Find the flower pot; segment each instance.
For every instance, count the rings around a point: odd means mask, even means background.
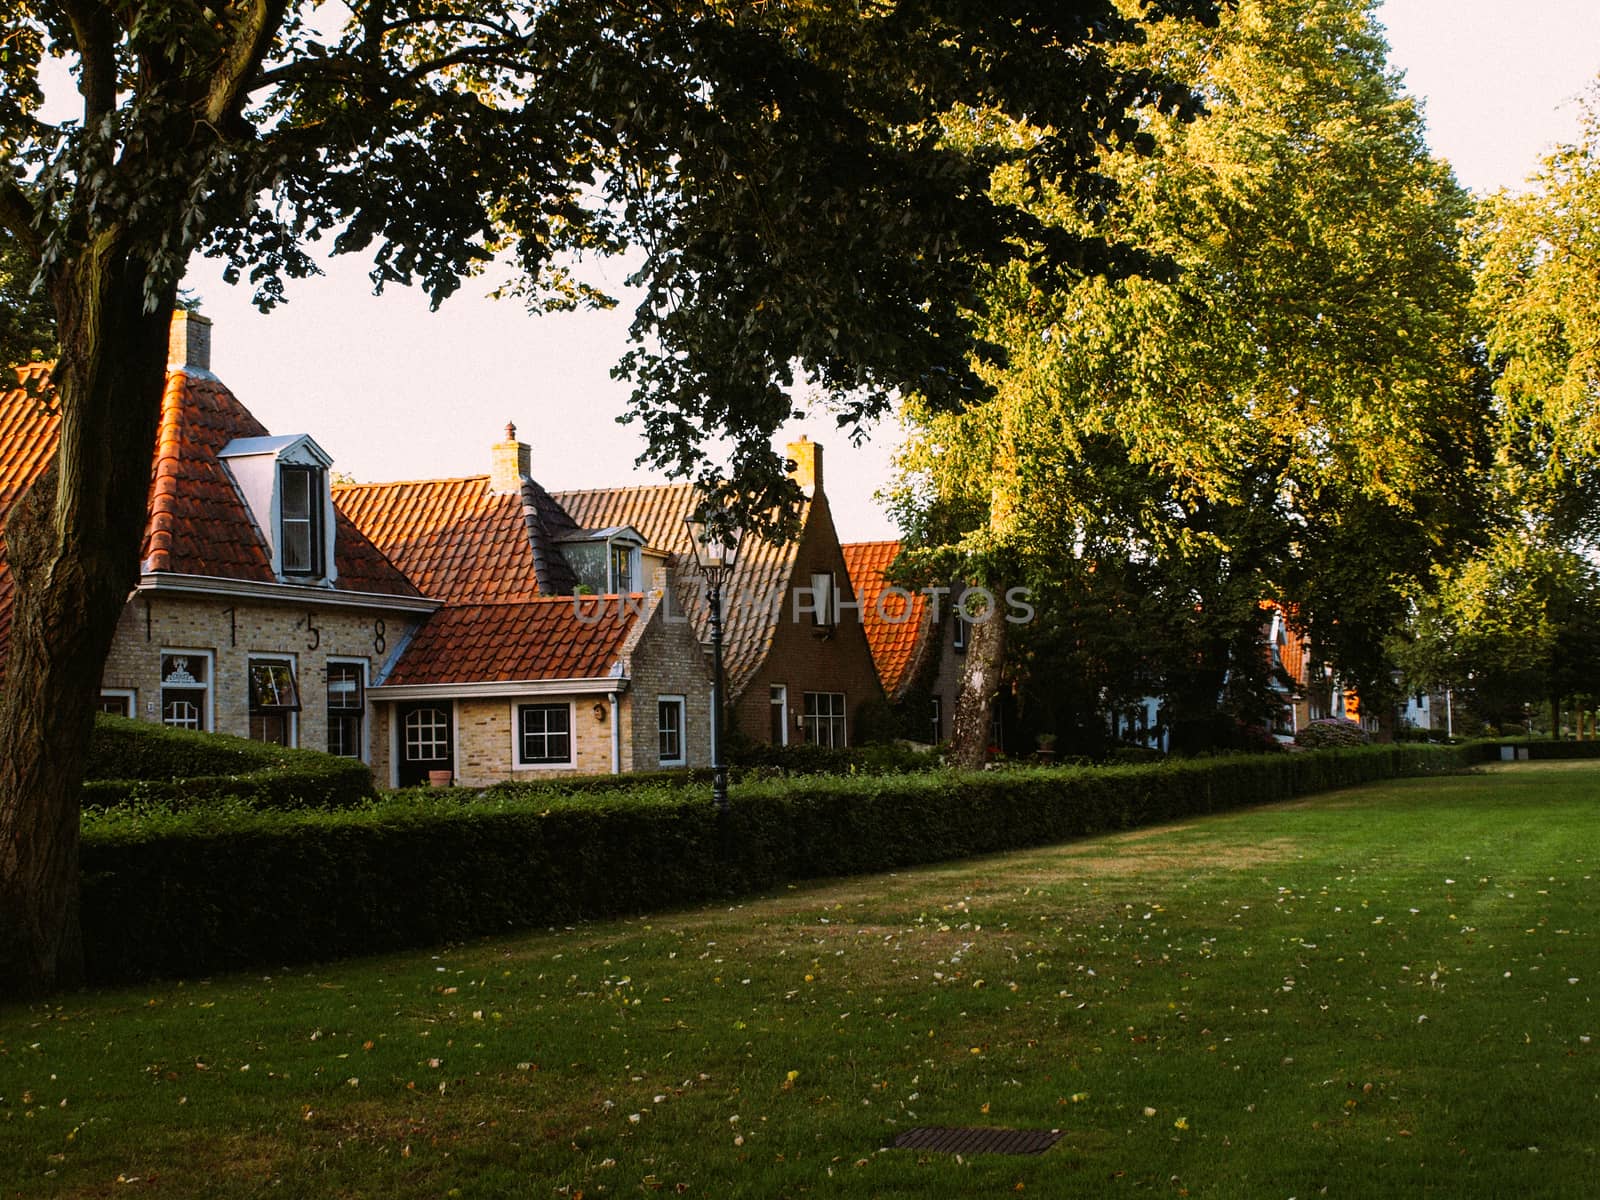
[[[453,782],[453,772],[448,769],[443,770],[433,770],[428,773],[429,787],[450,787]]]

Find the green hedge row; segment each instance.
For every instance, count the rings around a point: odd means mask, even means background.
[[[719,821],[705,795],[676,787],[574,797],[489,798],[470,804],[415,792],[359,810],[297,813],[198,809],[182,812],[115,812],[86,816],[82,849],[82,912],[89,973],[97,981],[202,973],[425,945],[482,934],[676,906],[766,889],[787,880],[870,872],[1075,838],[1393,777],[1456,770],[1482,757],[1470,748],[1386,746],[1352,751],[1218,759],[1111,768],[1015,768],[985,772],[763,780],[736,787],[729,816]]]
[[[1488,746],[1488,756],[1492,759],[1500,759],[1500,746],[1513,746],[1519,751],[1527,750],[1529,760],[1571,760],[1600,758],[1600,741],[1562,741],[1534,738],[1496,739],[1479,744]]]
[[[233,736],[170,729],[153,723],[101,715],[96,724],[82,795],[85,811],[127,804],[153,803],[168,807],[206,805],[225,800],[255,808],[288,809],[346,807],[368,803],[376,795],[370,768],[358,761],[309,750],[283,748]]]

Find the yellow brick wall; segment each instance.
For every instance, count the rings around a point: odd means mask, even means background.
[[[212,731],[247,736],[249,731],[248,659],[257,655],[292,659],[302,704],[295,739],[299,747],[327,749],[326,669],[330,658],[364,662],[369,683],[416,618],[398,611],[345,610],[222,596],[194,597],[143,593],[135,595],[123,612],[102,678],[102,688],[134,690],[134,715],[141,720],[160,721],[161,654],[181,650],[209,652],[212,662]],[[387,746],[383,746],[368,703],[368,745],[378,779],[387,777]]]
[[[686,617],[667,617],[664,606],[657,606],[630,662],[630,721],[624,725],[625,769],[648,772],[661,769],[659,751],[658,700],[665,695],[685,697],[685,746],[688,766],[707,766],[710,762],[711,663],[708,655],[698,642]]]
[[[456,781],[460,786],[480,787],[509,779],[528,780],[575,774],[603,774],[611,771],[611,716],[608,709],[605,722],[596,721],[593,710],[596,704],[606,705],[606,693],[565,696],[541,696],[520,698],[458,699],[454,702],[456,737]],[[569,702],[572,707],[571,727],[575,743],[575,764],[570,767],[515,767],[513,733],[517,703],[550,703]]]

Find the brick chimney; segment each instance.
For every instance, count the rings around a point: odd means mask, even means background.
[[[786,447],[787,456],[796,464],[789,475],[809,498],[823,492],[823,447],[802,435],[798,441],[789,443]]]
[[[168,369],[210,373],[212,320],[196,312],[179,309],[174,312],[169,331]]]
[[[496,494],[506,494],[520,492],[522,480],[531,476],[531,450],[528,444],[517,440],[515,424],[509,423],[506,427],[506,440],[492,445],[492,462],[490,478],[490,489]]]

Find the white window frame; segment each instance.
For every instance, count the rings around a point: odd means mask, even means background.
[[[801,716],[805,743],[837,749],[848,748],[847,705],[847,694],[832,692],[804,692]],[[824,697],[828,698],[828,712],[810,712],[814,698],[819,700]],[[820,733],[825,726],[828,731],[828,741],[821,740]]]
[[[971,623],[964,618],[958,613],[953,613],[953,625],[952,648],[958,653],[965,653],[969,643]]]
[[[535,697],[526,697],[511,703],[510,711],[512,763],[515,769],[532,771],[574,769],[577,763],[577,727],[576,702],[572,700],[557,700]],[[552,761],[526,761],[523,756],[523,745],[521,711],[526,708],[554,708],[565,707],[567,711],[568,727],[568,756],[566,760]]]
[[[817,627],[831,628],[837,625],[839,612],[839,596],[836,577],[833,572],[810,572],[810,588],[812,604],[812,622]]]
[[[330,704],[326,670],[335,666],[355,666],[359,671],[362,699],[362,705],[358,714],[360,724],[359,747],[357,758],[364,763],[371,763],[370,739],[371,703],[368,694],[370,683],[370,665],[367,659],[361,658],[329,656],[325,665],[323,696],[326,740],[330,740],[335,713],[357,713],[354,709],[334,709]]]
[[[137,699],[137,690],[129,688],[117,688],[101,687],[99,691],[99,701],[103,703],[107,698],[117,698],[125,701],[126,715],[132,718],[137,718],[138,714]],[[100,708],[96,711],[104,712],[104,708]]]
[[[173,728],[189,728],[189,726],[168,725],[166,714],[167,702],[165,694],[167,690],[166,679],[163,669],[165,660],[170,657],[183,657],[202,660],[206,665],[204,682],[193,686],[177,685],[182,690],[204,690],[204,701],[199,732],[214,732],[214,708],[215,655],[212,651],[181,648],[163,648],[159,651],[158,666],[159,687],[158,698],[158,717],[162,725]]]
[[[327,532],[324,500],[328,490],[325,472],[319,466],[296,462],[281,461],[277,464],[278,480],[278,542],[280,575],[298,579],[319,578],[327,575]],[[288,527],[291,521],[306,523],[308,544],[308,566],[291,568],[287,563]],[[290,517],[287,512],[287,479],[292,475],[303,475],[306,480],[307,494],[306,501],[307,513],[303,516]]]
[[[657,696],[657,741],[659,765],[663,767],[677,767],[686,765],[688,760],[687,745],[687,697],[683,695],[668,695]],[[661,737],[666,731],[661,722],[661,711],[669,706],[677,711],[678,756],[673,759],[659,754]]]
[[[931,702],[931,720],[933,736],[933,744],[937,745],[943,743],[943,712],[942,697],[938,695],[930,696]]]
[[[300,709],[303,705],[302,682],[295,655],[280,653],[249,653],[246,659],[246,715],[247,719],[246,736],[250,736],[249,721],[258,715],[282,715],[287,717],[286,731],[287,745],[291,749],[299,746],[299,727]],[[251,703],[251,695],[253,668],[258,663],[282,664],[288,667],[293,683],[296,698],[300,706],[293,709],[277,709],[258,712]]]
[[[780,733],[779,745],[786,746],[790,743],[790,732],[788,724],[788,690],[786,684],[771,684],[769,688],[769,702],[771,706],[780,710],[780,718],[778,722]]]

